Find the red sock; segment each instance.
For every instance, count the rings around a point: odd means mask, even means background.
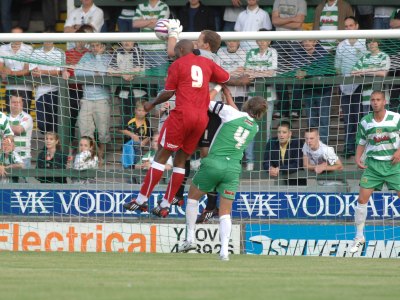
[[[183,168],[173,167],[173,172],[169,181],[167,189],[164,198],[168,200],[169,203],[171,203],[176,194],[180,187],[184,179],[185,175],[185,169]]]
[[[154,188],[158,183],[162,177],[165,167],[166,166],[155,162],[153,162],[151,166],[151,167],[146,174],[143,184],[140,191],[141,194],[147,196],[145,197],[149,197],[152,192]]]

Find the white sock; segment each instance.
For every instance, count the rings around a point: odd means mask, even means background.
[[[187,200],[186,209],[186,240],[190,242],[194,242],[195,240],[195,235],[196,221],[198,213],[198,201],[197,201],[193,199],[189,199]]]
[[[221,245],[220,256],[227,256],[229,252],[228,251],[229,238],[230,238],[232,224],[230,215],[224,215],[219,217],[219,227],[220,239]]]
[[[148,199],[145,195],[143,195],[140,193],[139,193],[137,198],[136,199],[136,203],[140,205],[141,205],[149,200]]]
[[[354,219],[355,219],[356,230],[357,230],[356,234],[356,238],[363,238],[364,236],[364,229],[365,223],[367,216],[367,207],[368,203],[363,204],[357,203],[357,205],[355,209]]]
[[[164,207],[170,208],[170,204],[168,200],[164,198],[163,198],[160,204],[161,209],[162,208],[166,208]]]

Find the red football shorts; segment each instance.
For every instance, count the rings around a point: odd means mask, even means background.
[[[181,148],[186,154],[191,154],[196,150],[198,143],[208,124],[208,117],[207,112],[195,110],[185,112],[176,110],[172,110],[169,116],[166,120],[161,130],[158,142],[164,149],[176,152]]]

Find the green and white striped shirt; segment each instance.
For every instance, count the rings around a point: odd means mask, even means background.
[[[11,114],[9,116],[10,124],[14,126],[20,125],[24,128],[24,132],[19,135],[14,137],[15,146],[15,150],[23,159],[31,157],[31,141],[33,126],[33,121],[32,117],[28,114],[23,111],[15,117],[12,117]]]
[[[373,112],[369,114],[362,119],[358,126],[357,137],[357,145],[365,145],[365,153],[368,158],[373,158],[377,160],[382,160],[387,161],[391,160],[393,155],[400,147],[400,114],[386,110],[385,118],[380,122],[375,121]]]
[[[360,58],[356,64],[353,68],[353,71],[367,70],[374,71],[388,71],[390,68],[390,59],[388,55],[384,52],[380,52],[374,56],[369,52]],[[364,85],[362,93],[362,105],[369,105],[370,101],[370,97],[373,91],[372,85]]]
[[[0,112],[0,141],[6,136],[12,136],[14,135],[12,129],[11,129],[9,120],[6,114]]]
[[[137,8],[134,16],[133,21],[144,19],[144,20],[155,19],[153,18],[160,19],[168,19],[170,15],[170,11],[168,5],[161,1],[158,1],[156,5],[153,8],[148,1],[147,3],[139,4]],[[146,50],[162,50],[166,49],[166,44],[157,42],[151,42],[146,43],[139,43],[139,48]],[[154,32],[154,29],[145,27],[141,28],[141,32]]]

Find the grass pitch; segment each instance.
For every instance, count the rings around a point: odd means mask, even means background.
[[[312,257],[293,257],[238,255],[232,255],[229,262],[219,261],[216,255],[198,254],[147,254],[91,253],[49,253],[27,252],[0,252],[0,299],[38,299],[42,300],[81,299],[157,299],[162,300],[175,299],[242,299],[364,299],[400,299],[400,261],[393,259],[334,258]]]

